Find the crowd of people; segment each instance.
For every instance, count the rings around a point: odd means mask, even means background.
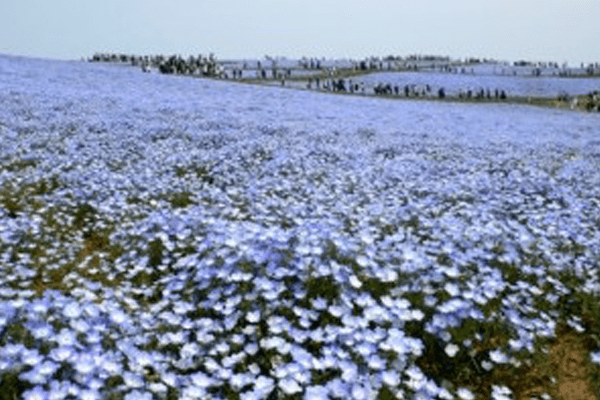
[[[414,98],[423,97],[444,99],[450,96],[445,87],[434,88],[428,84],[423,85],[407,84],[403,86],[397,84],[387,83],[378,83],[370,88],[363,82],[358,82],[352,79],[336,78],[323,79],[317,78],[309,78],[306,88],[332,92],[337,92],[355,94],[367,94],[387,96],[397,96],[409,98]],[[506,100],[508,96],[506,91],[502,89],[488,89],[480,88],[476,90],[470,89],[465,90],[461,89],[455,97],[466,100],[493,100]]]
[[[122,54],[104,53],[96,53],[93,57],[88,60],[91,62],[112,62],[129,63],[134,66],[139,66],[145,72],[150,72],[156,70],[165,74],[198,75],[212,77],[222,77],[224,72],[222,65],[218,62],[214,54],[193,56],[186,58],[176,55],[167,56],[163,55],[148,55],[142,56]]]

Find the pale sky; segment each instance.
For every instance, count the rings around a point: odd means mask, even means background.
[[[219,59],[261,58],[266,55],[296,58],[303,56],[335,58],[419,54],[449,55],[453,58],[484,57],[510,61],[519,60],[569,62],[600,62],[600,0],[171,0],[0,0],[0,53],[66,59],[78,59],[91,56],[96,52],[139,54],[179,54],[184,56],[214,52]]]

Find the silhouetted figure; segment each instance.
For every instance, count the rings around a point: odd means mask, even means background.
[[[443,87],[438,90],[438,97],[441,99],[445,98],[445,91]]]

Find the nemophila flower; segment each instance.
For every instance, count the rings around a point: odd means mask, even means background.
[[[231,376],[229,380],[229,382],[234,389],[238,390],[248,385],[254,381],[254,378],[252,374],[244,373],[239,373]]]
[[[452,279],[458,278],[460,275],[460,271],[457,266],[453,266],[451,267],[441,267],[442,272],[448,277]]]
[[[114,323],[119,325],[120,324],[124,323],[128,318],[127,314],[125,314],[122,310],[118,309],[114,309],[110,311],[110,320]]]
[[[313,308],[313,309],[321,311],[321,310],[325,310],[328,306],[328,304],[327,300],[321,297],[317,297],[313,299],[311,299],[311,304]]]
[[[191,342],[192,343],[187,343],[182,346],[180,350],[180,356],[182,359],[186,359],[199,355],[200,349],[199,345],[197,343]]]
[[[452,296],[458,296],[460,293],[460,288],[455,283],[447,282],[444,287],[445,291]]]
[[[434,307],[437,303],[438,300],[437,299],[434,295],[426,295],[424,299],[424,304],[428,307]]]
[[[21,357],[21,355],[25,350],[26,352],[26,348],[23,344],[19,343],[11,344],[9,343],[0,349],[0,356],[5,357]]]
[[[25,365],[34,366],[40,363],[44,360],[44,356],[38,353],[37,349],[24,349],[21,353],[21,360]]]
[[[505,386],[500,386],[492,385],[492,399],[495,400],[511,400],[512,398],[512,390]]]
[[[336,378],[331,380],[326,383],[326,387],[331,395],[337,398],[347,398],[350,393],[352,385],[351,383],[345,382],[339,378]]]
[[[42,386],[36,386],[32,389],[30,389],[23,392],[22,395],[23,400],[47,400],[48,398],[48,392],[45,391]]]
[[[367,342],[363,342],[356,346],[355,349],[361,356],[365,357],[375,352],[376,348],[374,344]]]
[[[249,373],[250,373],[256,377],[261,372],[260,367],[255,363],[253,363],[249,365],[248,368]]]
[[[160,377],[160,378],[167,386],[172,387],[179,387],[180,379],[180,377],[174,373],[170,372],[166,371],[168,372],[161,372]]]
[[[444,400],[453,400],[454,398],[454,396],[445,388],[438,388],[438,397]]]
[[[492,350],[494,351],[490,351],[489,356],[490,354],[490,359],[494,362],[499,364],[503,364],[508,362],[508,358],[505,354],[498,350]]]
[[[126,386],[132,388],[139,388],[143,387],[145,382],[141,375],[128,371],[123,371],[122,375],[121,375],[123,379]]]
[[[55,380],[49,382],[48,400],[63,400],[68,396],[71,383],[64,381],[60,382]]]
[[[459,350],[459,346],[456,345],[451,343],[451,344],[446,345],[445,350],[446,354],[450,357],[454,357],[458,352]]]
[[[43,384],[47,381],[48,377],[47,375],[42,372],[39,368],[34,367],[30,370],[19,375],[20,379],[30,382],[30,383],[39,385]]]
[[[53,360],[60,363],[70,360],[76,353],[72,347],[68,346],[60,346],[50,350],[49,357]]]
[[[260,310],[256,310],[246,314],[246,320],[250,323],[257,323],[260,321],[260,317],[261,315]]]
[[[364,400],[370,398],[371,394],[371,389],[359,383],[356,383],[352,385],[351,393],[352,399],[359,400]]]
[[[358,368],[354,362],[348,361],[341,361],[338,366],[342,373],[341,379],[346,382],[355,382],[358,377]]]
[[[413,365],[403,372],[409,377],[409,381],[405,383],[408,387],[415,391],[419,391],[426,385],[427,381],[426,377],[419,368]]]
[[[282,390],[284,394],[288,395],[292,395],[301,392],[302,390],[301,386],[299,385],[297,381],[291,378],[284,378],[278,382],[278,387]]]
[[[419,309],[414,309],[410,311],[411,315],[411,320],[420,321],[425,317],[425,314]]]
[[[462,388],[462,387],[457,390],[457,394],[461,400],[473,400],[476,398],[475,397],[472,392],[467,389],[468,388]]]
[[[78,319],[74,320],[71,320],[70,323],[71,328],[75,329],[77,332],[82,333],[87,333],[90,328],[89,324],[84,320],[82,319]]]
[[[245,353],[252,356],[252,355],[256,354],[256,353],[258,350],[259,349],[257,344],[255,343],[248,343],[244,348]]]
[[[53,328],[51,325],[44,323],[39,323],[41,324],[36,324],[30,328],[30,330],[35,339],[45,339],[49,337],[53,332]]]
[[[484,360],[481,363],[481,367],[487,371],[491,371],[494,367],[494,364],[488,361]]]
[[[91,345],[96,344],[101,342],[103,338],[101,334],[96,330],[90,330],[86,335],[86,342]]]
[[[310,386],[306,388],[304,395],[304,399],[307,400],[328,400],[329,398],[329,391],[326,387],[322,386]]]
[[[270,393],[274,387],[275,385],[275,381],[271,378],[270,378],[263,376],[259,376],[255,383],[254,387],[256,392],[257,391],[266,394]]]
[[[74,362],[74,367],[77,372],[83,375],[86,375],[92,372],[96,367],[94,357],[90,354],[84,353],[80,353],[75,357]]]
[[[105,371],[111,376],[116,375],[120,375],[123,369],[122,364],[114,360],[104,360],[101,364],[101,368]]]
[[[91,390],[85,389],[80,391],[79,396],[78,398],[84,400],[98,400],[102,398],[102,395],[96,390]]]
[[[375,272],[376,277],[379,279],[384,282],[393,282],[397,280],[398,278],[398,273],[394,269],[388,268],[381,268]]]
[[[72,319],[76,319],[80,316],[82,311],[79,305],[76,301],[73,301],[69,303],[63,308],[63,315],[68,318]]]
[[[207,375],[201,372],[198,372],[190,376],[190,379],[192,384],[198,387],[205,388],[214,385],[215,381],[214,379]]]
[[[204,360],[204,366],[209,372],[214,373],[218,372],[222,368],[218,361],[213,358],[207,357]]]
[[[398,372],[393,370],[389,371],[383,371],[381,375],[382,379],[382,382],[386,385],[391,387],[395,387],[399,385],[400,381],[400,376]]]

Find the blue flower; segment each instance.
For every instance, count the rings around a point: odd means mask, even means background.
[[[301,386],[299,385],[297,381],[291,378],[284,378],[278,382],[278,387],[282,390],[284,394],[288,395],[292,395],[301,392],[302,390]]]
[[[472,392],[467,389],[468,388],[462,388],[462,387],[457,390],[457,394],[461,400],[473,400],[476,398],[475,397]]]
[[[136,390],[134,390],[130,392],[125,396],[125,400],[152,400],[153,396],[152,397],[152,393],[144,391]]]
[[[81,309],[79,305],[76,301],[71,301],[64,307],[63,312],[64,316],[70,319],[77,319],[81,314]]]
[[[23,400],[46,400],[50,397],[48,397],[48,392],[45,391],[42,387],[43,386],[36,386],[32,389],[26,390],[22,395]]]
[[[50,350],[49,357],[53,360],[60,363],[68,361],[76,354],[74,349],[69,346],[61,346]]]
[[[328,400],[329,398],[329,391],[326,387],[320,386],[311,386],[306,388],[305,392],[304,397],[305,400]]]

